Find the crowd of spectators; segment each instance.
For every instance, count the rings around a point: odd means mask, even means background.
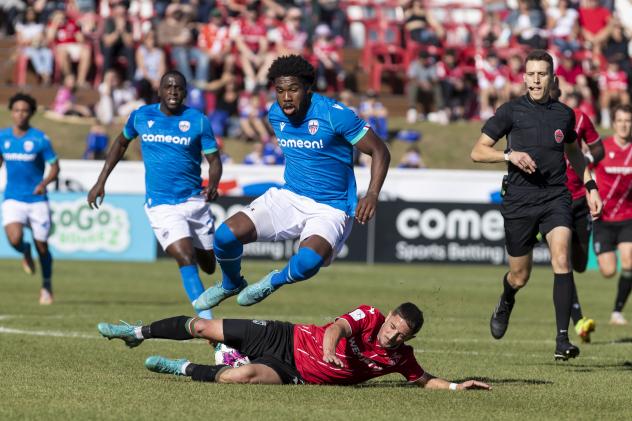
[[[278,163],[273,134],[265,119],[266,111],[273,98],[266,80],[267,67],[277,56],[294,53],[305,55],[317,70],[316,90],[339,96],[342,102],[353,94],[360,99],[352,104],[382,138],[388,138],[388,111],[378,100],[387,71],[397,72],[400,88],[393,86],[408,106],[407,119],[411,123],[424,119],[444,124],[461,119],[487,119],[498,104],[523,93],[522,71],[524,52],[532,48],[546,48],[554,55],[561,88],[567,97],[572,95],[589,116],[606,128],[610,123],[608,108],[617,103],[628,103],[630,98],[632,15],[632,0],[312,0],[5,0],[0,7],[0,34],[14,35],[17,45],[16,60],[26,60],[41,83],[60,86],[52,112],[94,117],[97,128],[125,118],[130,110],[144,103],[155,101],[160,76],[168,67],[181,71],[190,83],[189,104],[207,112],[217,136],[241,137],[258,145],[249,160],[253,162]],[[97,89],[101,99],[90,108],[75,103],[74,91],[79,88]],[[344,68],[344,53],[347,48],[362,49],[361,59]],[[369,74],[369,91],[357,92],[359,73]]]

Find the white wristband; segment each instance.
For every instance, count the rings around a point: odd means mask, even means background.
[[[456,383],[450,383],[449,388],[449,390],[456,391],[458,386],[458,384]]]

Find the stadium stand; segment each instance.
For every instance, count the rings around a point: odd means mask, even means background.
[[[149,54],[145,39],[155,37],[151,47],[163,51],[167,68],[177,68],[189,75],[192,83],[202,91],[207,113],[214,114],[217,100],[229,86],[239,92],[256,93],[265,104],[271,102],[264,75],[268,65],[278,54],[302,53],[318,70],[317,90],[336,95],[347,89],[361,96],[370,89],[379,95],[390,116],[403,116],[410,110],[406,96],[410,70],[422,52],[437,66],[439,88],[417,116],[440,115],[438,122],[487,118],[498,103],[521,93],[519,59],[528,48],[545,47],[555,56],[562,89],[579,94],[601,126],[609,126],[607,110],[618,103],[630,102],[632,67],[630,58],[632,27],[624,17],[630,2],[589,0],[514,0],[507,2],[488,0],[321,0],[310,2],[287,0],[202,1],[90,0],[25,1],[12,1],[0,10],[0,100],[5,100],[16,86],[32,91],[41,103],[50,105],[66,74],[75,74],[77,103],[94,108],[99,99],[98,89],[106,72],[113,69],[129,84],[140,90],[156,88],[156,76],[149,77],[147,65],[158,69],[159,53]],[[53,51],[53,75],[46,75],[47,50]],[[43,43],[29,45],[43,27],[48,36]],[[137,99],[152,99],[152,93],[137,92]],[[228,107],[228,118],[239,116],[236,107]]]

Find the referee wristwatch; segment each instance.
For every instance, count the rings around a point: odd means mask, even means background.
[[[513,149],[508,149],[504,151],[504,161],[509,162],[510,160],[510,156],[513,151],[511,150]]]

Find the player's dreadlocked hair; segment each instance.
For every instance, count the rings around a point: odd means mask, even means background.
[[[268,71],[267,77],[269,82],[272,83],[279,77],[288,76],[293,76],[299,78],[308,88],[312,86],[315,80],[315,71],[312,65],[302,57],[298,55],[290,55],[286,56],[282,56],[274,60]]]
[[[393,309],[393,314],[400,316],[404,320],[405,320],[411,330],[413,335],[417,333],[421,328],[423,326],[424,320],[422,311],[414,304],[409,302],[407,302],[400,305],[394,310]]]
[[[31,115],[35,113],[37,106],[36,100],[32,96],[20,92],[16,94],[9,99],[9,104],[8,109],[11,110],[14,104],[19,101],[25,101],[29,106]]]
[[[176,70],[170,70],[163,74],[163,75],[160,80],[160,86],[167,77],[172,76],[179,78],[183,81],[184,85],[185,90],[186,89],[187,83],[186,79],[182,73]]]

